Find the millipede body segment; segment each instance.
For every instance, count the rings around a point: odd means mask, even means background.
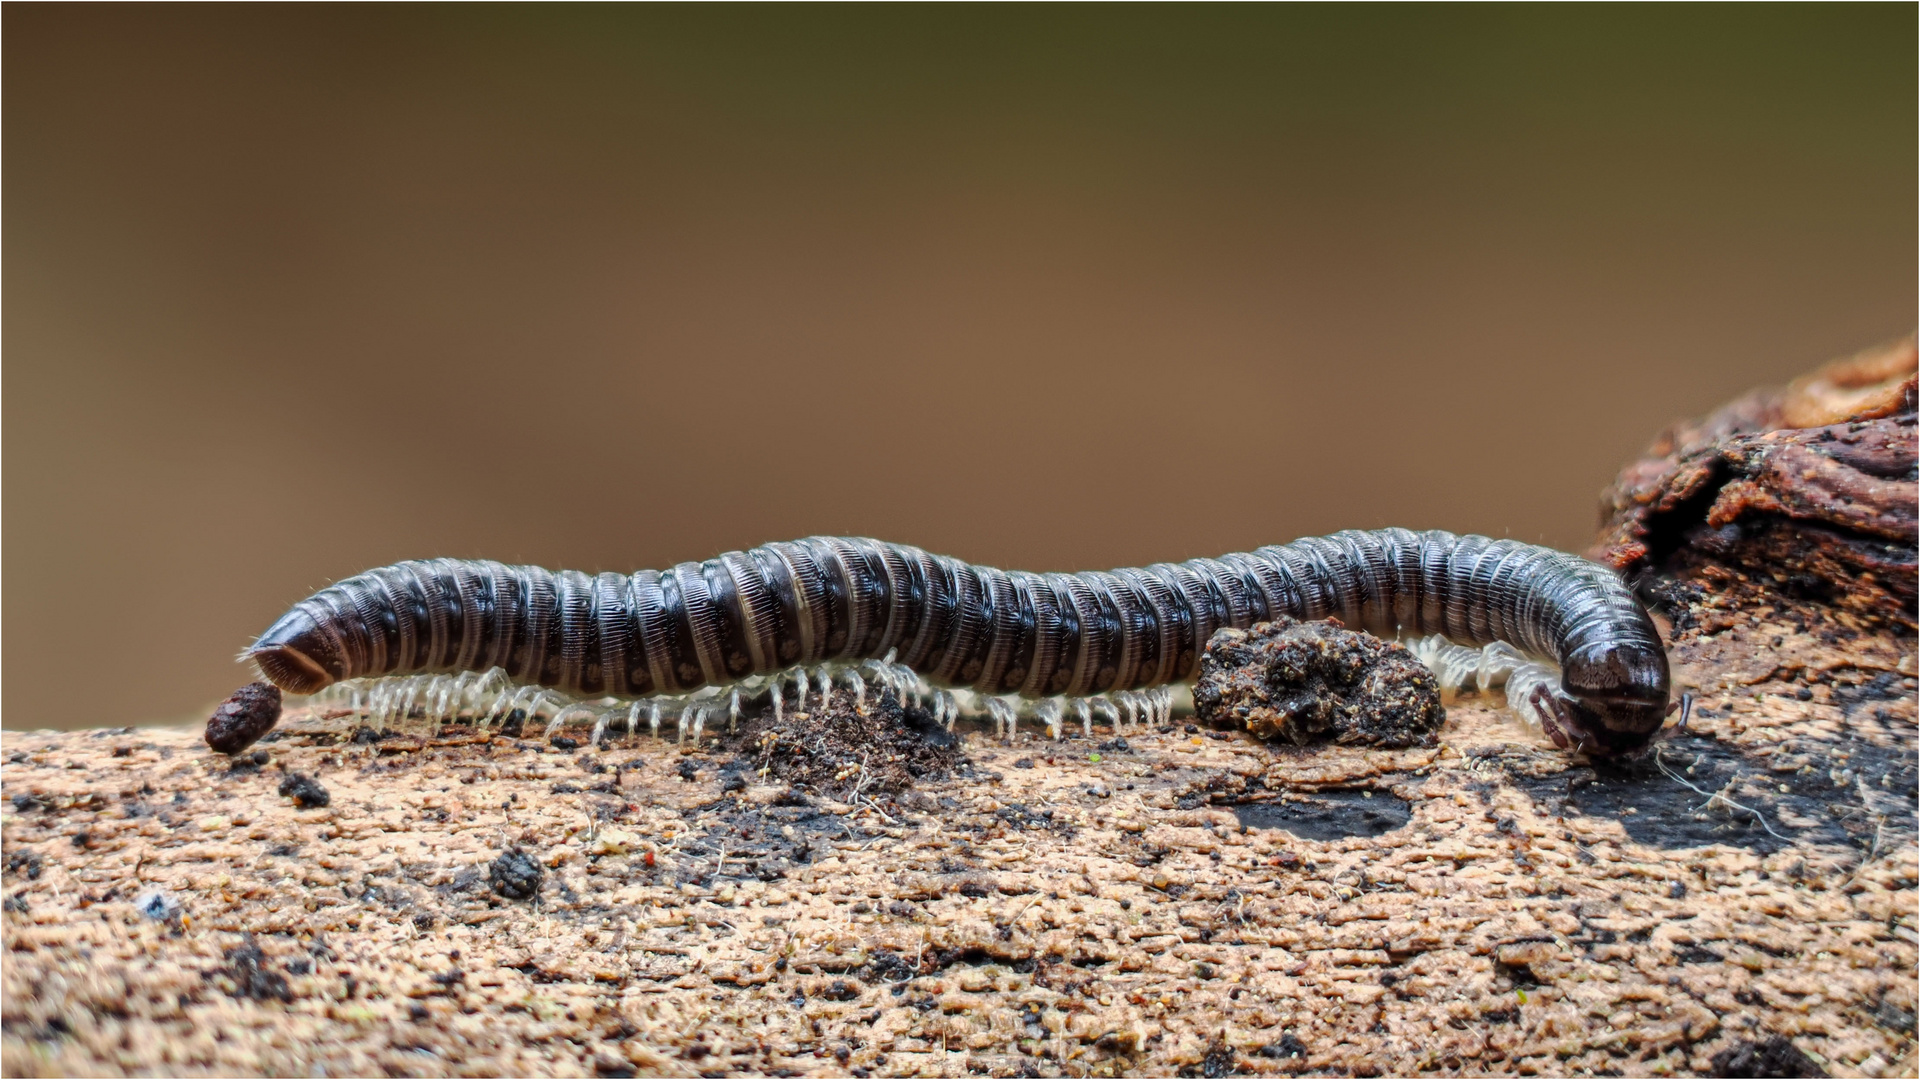
[[[274,684],[307,695],[341,680],[429,672],[478,672],[500,667],[512,681],[591,698],[678,694],[811,664],[890,658],[935,684],[997,697],[1080,698],[1189,681],[1213,631],[1284,617],[1333,618],[1380,636],[1443,635],[1450,643],[1504,643],[1559,663],[1559,679],[1529,683],[1528,703],[1555,744],[1604,754],[1638,747],[1658,729],[1668,711],[1669,671],[1657,630],[1625,585],[1608,569],[1554,549],[1479,536],[1387,529],[1343,532],[1238,554],[1105,572],[1038,574],[994,569],[867,538],[818,537],[772,544],[658,571],[601,575],[453,559],[402,562],[345,579],[303,600],[266,631],[246,654]]]

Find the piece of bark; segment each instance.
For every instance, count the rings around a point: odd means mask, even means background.
[[[1914,343],[1912,339],[1832,364],[1780,391],[1750,394],[1698,422],[1678,425],[1658,439],[1645,458],[1627,467],[1602,498],[1603,532],[1593,556],[1638,579],[1649,572],[1697,580],[1724,571],[1763,582],[1776,592],[1830,605],[1868,622],[1915,628],[1917,502]]]
[[[1639,771],[1589,768],[1528,739],[1503,712],[1467,697],[1449,707],[1442,748],[1284,747],[1183,727],[1072,739],[965,737],[973,771],[856,803],[790,799],[784,782],[729,790],[734,751],[633,737],[601,752],[461,734],[364,742],[288,719],[267,768],[237,772],[187,730],[0,734],[0,780],[24,805],[6,807],[0,1067],[6,1074],[333,1075],[1022,1075],[1596,1073],[1629,1062],[1648,1073],[1707,1074],[1716,1056],[1774,1032],[1858,1075],[1900,1075],[1911,1048],[1916,864],[1899,755],[1915,729],[1908,683],[1867,685],[1854,669],[1823,669],[1819,642],[1768,626],[1720,634],[1691,659],[1712,673],[1765,659],[1757,682],[1704,689],[1693,731]],[[275,794],[283,770],[315,776],[331,790],[330,806],[305,808]],[[1852,652],[1853,662],[1893,664],[1890,654]]]

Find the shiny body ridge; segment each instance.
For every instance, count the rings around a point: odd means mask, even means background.
[[[1084,697],[1188,681],[1212,632],[1284,616],[1306,619],[1332,618],[1379,635],[1439,634],[1456,643],[1507,643],[1560,664],[1560,683],[1534,692],[1542,726],[1557,744],[1605,754],[1642,745],[1668,713],[1669,672],[1657,629],[1628,589],[1613,572],[1571,554],[1508,540],[1386,528],[1342,533],[1208,559],[1105,572],[1035,574],[976,566],[914,548],[861,538],[821,537],[771,544],[661,571],[596,575],[455,559],[403,562],[344,579],[301,602],[272,626],[246,653],[275,684],[295,693],[311,693],[342,679],[503,668],[510,679],[584,697],[676,694],[826,661],[894,658],[932,683],[992,695]]]

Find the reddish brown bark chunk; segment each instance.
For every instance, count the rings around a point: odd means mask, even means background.
[[[1593,556],[1631,575],[1648,569],[1672,572],[1709,561],[1763,580],[1778,590],[1824,602],[1872,621],[1913,628],[1916,593],[1916,500],[1915,345],[1909,340],[1829,365],[1780,392],[1762,392],[1740,399],[1700,422],[1678,425],[1654,444],[1647,457],[1627,467],[1603,497],[1603,533]]]

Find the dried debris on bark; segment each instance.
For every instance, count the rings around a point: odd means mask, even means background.
[[[784,708],[777,719],[769,706],[743,721],[738,731],[727,736],[724,743],[735,752],[734,767],[757,783],[778,780],[808,793],[852,801],[856,796],[872,794],[898,795],[922,778],[941,780],[966,764],[960,741],[924,708],[902,703],[891,688],[877,688],[858,702],[851,691],[837,686],[824,694],[816,692],[806,707]]]

